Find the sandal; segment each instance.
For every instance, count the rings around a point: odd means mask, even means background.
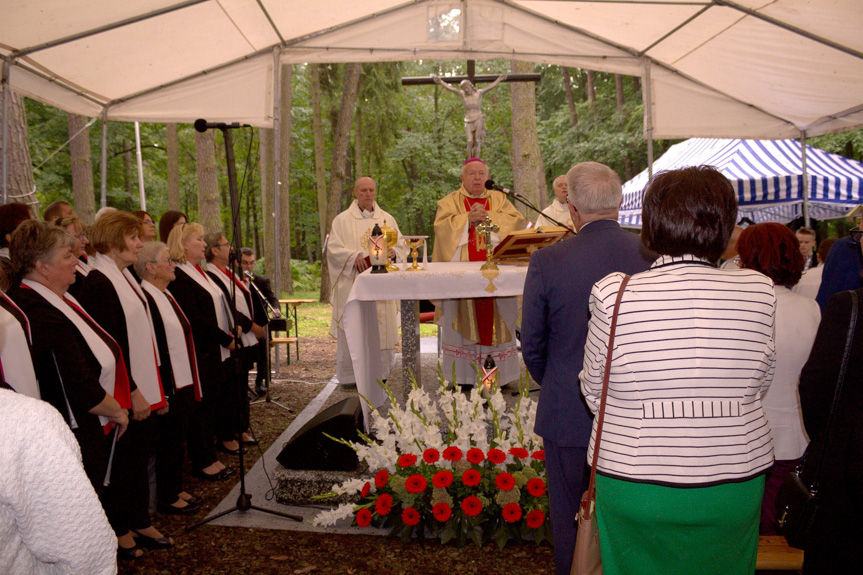
[[[126,548],[118,545],[117,552],[117,556],[118,560],[127,561],[131,561],[135,559],[140,558],[144,555],[144,551],[136,545],[130,548]]]

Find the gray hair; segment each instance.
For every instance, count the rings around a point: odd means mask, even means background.
[[[622,197],[622,187],[620,177],[609,167],[597,162],[583,162],[574,166],[567,172],[568,202],[574,206],[577,211],[585,215],[601,214],[608,212],[616,212],[619,208]]]
[[[158,241],[150,241],[145,243],[138,253],[138,261],[134,266],[136,272],[141,279],[146,279],[153,276],[146,269],[146,264],[154,262],[158,260],[160,254],[164,251],[170,251],[165,243]]]

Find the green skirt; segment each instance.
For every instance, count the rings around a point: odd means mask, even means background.
[[[604,575],[729,575],[754,573],[758,546],[760,510],[765,481],[764,475],[744,482],[697,488],[680,488],[638,483],[615,479],[596,474],[597,516]]]

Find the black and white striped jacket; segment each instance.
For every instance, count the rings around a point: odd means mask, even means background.
[[[722,270],[692,256],[660,257],[649,270],[632,276],[623,297],[617,324],[605,419],[597,472],[627,480],[677,486],[706,486],[749,479],[768,469],[774,461],[771,432],[760,399],[772,380],[774,368],[775,297],[772,280],[753,270]],[[593,286],[590,303],[591,318],[580,380],[582,390],[594,414],[599,408],[611,316],[623,274],[614,272]],[[587,459],[591,460],[596,430],[595,421]]]

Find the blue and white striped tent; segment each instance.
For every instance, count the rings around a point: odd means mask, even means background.
[[[772,221],[786,223],[802,215],[803,187],[801,143],[796,140],[767,140],[705,139],[693,138],[673,146],[654,163],[654,172],[696,165],[710,165],[716,167],[730,180],[738,195],[739,218],[748,217],[756,223]],[[809,215],[817,219],[841,218],[850,208],[863,203],[863,164],[807,145],[806,150],[806,168],[809,190]],[[622,226],[640,228],[643,192],[648,180],[648,173],[646,169],[623,186],[623,200],[619,220]]]

